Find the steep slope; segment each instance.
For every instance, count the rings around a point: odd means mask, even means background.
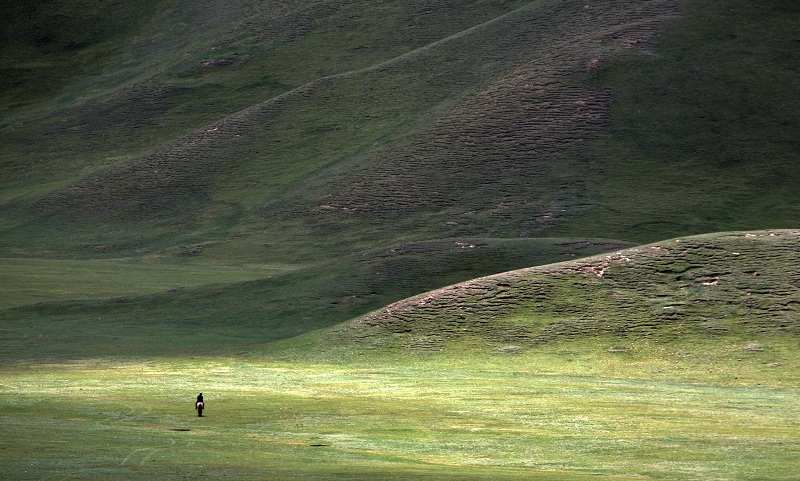
[[[651,0],[644,2],[511,1],[371,2],[167,2],[129,29],[138,33],[99,43],[111,52],[92,65],[94,73],[26,106],[7,109],[3,127],[2,245],[6,252],[90,256],[168,254],[186,246],[203,247],[206,257],[292,260],[374,247],[412,236],[414,240],[471,236],[508,237],[529,236],[608,237],[642,241],[710,231],[792,226],[798,214],[795,194],[798,126],[796,62],[790,51],[799,8],[786,2],[688,1],[683,17],[677,0]]]
[[[397,303],[331,330],[319,346],[355,346],[354,351],[396,348],[409,352],[438,351],[460,341],[476,342],[484,349],[510,353],[534,350],[544,345],[584,339],[604,339],[608,346],[645,342],[666,343],[705,339],[777,339],[796,344],[800,339],[800,270],[795,260],[800,248],[800,232],[784,230],[714,234],[683,238],[618,251],[614,253],[489,276],[429,292]]]
[[[208,2],[171,2],[116,49],[117,63],[96,60],[93,75],[55,90],[55,95],[38,100],[36,108],[7,110],[3,119],[2,167],[7,174],[3,185],[4,226],[23,224],[27,218],[35,219],[30,229],[22,228],[18,238],[40,237],[61,220],[62,239],[85,236],[85,228],[73,234],[69,226],[77,217],[102,236],[105,224],[97,221],[93,206],[103,206],[104,213],[116,212],[115,218],[126,225],[133,217],[154,222],[194,206],[192,219],[210,215],[212,220],[229,226],[228,204],[224,199],[208,209],[209,187],[217,182],[233,181],[231,196],[263,198],[275,195],[274,180],[263,177],[284,169],[314,170],[316,163],[304,168],[304,159],[289,146],[258,173],[256,185],[249,179],[215,179],[213,155],[223,156],[229,165],[265,162],[251,152],[226,151],[227,145],[217,145],[209,155],[195,141],[213,128],[206,125],[253,105],[267,118],[252,118],[248,109],[226,122],[262,135],[246,141],[258,151],[264,134],[277,138],[276,129],[282,131],[284,141],[292,143],[309,130],[296,127],[292,110],[280,113],[283,120],[269,121],[270,99],[281,104],[280,95],[324,77],[367,67],[387,60],[508,12],[523,2],[423,2]],[[65,192],[58,189],[88,175],[87,180],[67,189],[80,199],[69,200],[55,216],[37,202],[28,210],[31,201],[54,189],[58,198]],[[140,230],[145,242],[164,234],[144,221]],[[295,99],[282,107],[305,110],[320,108],[288,94]],[[168,234],[173,240],[188,225],[175,221]],[[126,241],[118,229],[109,235],[118,243]],[[251,202],[232,206],[234,211],[254,207]],[[96,182],[103,184],[104,193],[95,193]],[[301,144],[312,145],[315,139],[309,135]],[[158,174],[149,169],[154,161],[160,166]],[[150,207],[150,200],[168,198]],[[201,215],[196,207],[207,207]],[[144,204],[146,213],[137,212]],[[342,148],[335,143],[328,149]]]
[[[615,93],[612,128],[603,133],[595,146],[598,159],[594,165],[603,179],[591,206],[582,219],[585,226],[627,232],[626,238],[655,240],[694,233],[786,227],[795,228],[800,217],[796,186],[800,178],[800,135],[800,61],[796,53],[800,7],[799,3],[780,0],[763,2],[731,0],[719,2],[689,1],[680,22],[673,22],[663,30],[653,55],[635,56],[592,72],[594,79]]]
[[[642,4],[619,2],[589,9],[559,2],[507,3],[493,11],[479,2],[462,9],[446,30],[433,30],[455,6],[444,4],[425,14],[419,5],[397,17],[425,27],[408,44],[408,30],[358,40],[382,46],[380,55],[356,55],[358,62],[331,62],[340,72],[315,78],[312,70],[292,82],[276,81],[286,92],[280,95],[241,86],[251,100],[259,94],[267,99],[146,154],[99,169],[103,164],[141,149],[142,143],[104,146],[111,138],[134,143],[138,133],[159,143],[150,131],[170,128],[169,116],[202,98],[209,79],[187,81],[186,62],[165,68],[190,40],[166,42],[165,54],[156,58],[151,49],[139,48],[140,64],[159,73],[116,88],[110,95],[89,97],[44,123],[45,138],[81,140],[75,160],[67,162],[60,155],[49,162],[13,162],[16,184],[7,225],[30,219],[9,234],[18,239],[34,237],[41,229],[59,229],[59,242],[107,250],[109,236],[119,248],[162,249],[171,242],[206,242],[235,235],[257,246],[267,237],[278,237],[279,242],[301,235],[327,240],[337,250],[380,229],[383,244],[413,228],[417,239],[479,234],[509,236],[545,234],[557,219],[581,206],[583,193],[575,160],[565,155],[607,123],[608,94],[569,86],[569,77],[586,68],[602,49],[611,58],[631,44],[652,38],[661,21],[678,15],[676,2],[659,1]],[[334,2],[319,11],[289,4],[285,15],[271,16],[263,12],[247,17],[270,33],[291,15],[296,29],[275,34],[292,45],[330,37],[340,30],[364,35],[358,24],[334,22],[355,16],[354,7]],[[262,59],[230,50],[198,63],[202,69],[224,71],[240,85],[248,69],[277,56],[250,24],[222,22],[236,17],[231,13],[206,29],[230,40],[235,32],[248,38],[235,45],[262,48]],[[69,185],[41,194],[42,182],[57,175]],[[387,12],[369,7],[358,14],[359,21],[372,22]],[[194,84],[195,94],[188,97],[175,91]],[[57,117],[72,125],[52,130]],[[67,179],[78,173],[93,172],[76,182]],[[86,240],[87,229],[104,241]],[[487,105],[495,105],[493,115],[483,116]],[[134,225],[136,240],[124,239]],[[188,38],[200,43],[211,33]],[[338,46],[350,50],[360,44],[350,43]],[[252,255],[261,258],[271,253],[262,250]],[[204,14],[198,24],[212,22]],[[37,188],[28,189],[38,176]],[[247,100],[242,96],[228,106]]]

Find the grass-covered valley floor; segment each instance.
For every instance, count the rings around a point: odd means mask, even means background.
[[[766,364],[786,357],[779,342],[767,345],[768,354],[747,352],[745,344],[727,346],[728,353],[710,352],[704,357],[684,346],[668,345],[632,358],[605,352],[586,355],[598,346],[565,344],[540,355],[498,359],[475,356],[432,357],[423,361],[402,357],[341,364],[315,364],[231,358],[195,358],[76,362],[67,364],[3,367],[1,447],[4,473],[16,479],[45,479],[56,473],[59,479],[547,479],[793,479],[798,463],[800,429],[797,381],[775,380]],[[193,398],[202,389],[208,406],[202,418],[194,416]],[[721,382],[722,370],[731,376]]]
[[[56,322],[42,310],[6,309],[5,313],[25,314],[34,328],[27,337],[12,329],[3,331],[4,363],[0,371],[0,454],[6,474],[16,479],[100,479],[591,479],[794,479],[800,452],[800,352],[797,339],[798,271],[792,260],[800,244],[796,231],[759,231],[690,237],[471,280],[405,300],[351,321],[272,344],[231,344],[229,339],[204,340],[202,331],[192,332],[178,319],[161,324],[148,349],[138,343],[133,322],[127,335],[116,322],[99,319],[90,328],[64,314],[79,308],[65,302]],[[193,410],[194,396],[203,391],[207,406],[202,419]],[[83,349],[75,349],[68,330],[82,331]],[[83,310],[97,309],[96,301],[87,300]],[[115,338],[112,346],[94,341]],[[64,330],[58,335],[47,323]]]

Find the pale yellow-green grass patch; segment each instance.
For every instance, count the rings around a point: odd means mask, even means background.
[[[596,479],[779,479],[796,466],[796,455],[800,450],[800,394],[797,389],[715,382],[679,377],[611,377],[531,370],[523,364],[494,367],[479,360],[472,365],[433,360],[403,363],[316,364],[229,359],[159,359],[145,360],[91,360],[54,365],[21,364],[0,370],[1,456],[15,479],[33,478],[56,469],[66,478],[118,477],[139,479],[154,475],[205,475],[213,478],[350,479],[373,476],[384,479],[457,478],[578,479],[591,475]],[[208,407],[201,419],[196,416],[192,401],[202,390]]]

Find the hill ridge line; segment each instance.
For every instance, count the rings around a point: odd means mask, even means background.
[[[232,113],[182,136],[168,141],[144,154],[102,168],[74,181],[62,188],[46,194],[30,204],[40,207],[58,203],[58,199],[66,198],[80,185],[90,183],[98,187],[106,175],[115,171],[122,172],[131,172],[139,170],[134,167],[140,163],[145,171],[151,163],[159,164],[158,159],[165,158],[185,158],[179,153],[191,148],[203,148],[223,131],[237,137],[242,134],[235,130],[231,130],[230,124],[247,122],[248,118],[259,115],[307,92],[312,92],[337,80],[353,77],[362,74],[372,72],[417,56],[421,53],[483,29],[490,25],[524,10],[533,8],[534,2],[530,3],[499,16],[389,59],[361,68],[319,77],[268,99]]]
[[[128,187],[129,191],[141,196],[130,205],[153,201],[153,190],[168,188],[176,192],[191,190],[195,191],[203,186],[198,177],[208,179],[236,161],[230,150],[221,155],[215,155],[214,150],[236,149],[243,143],[248,144],[248,134],[258,131],[262,135],[270,133],[270,117],[280,115],[282,107],[288,102],[308,96],[340,80],[374,72],[417,58],[427,52],[480,32],[523,13],[541,8],[543,4],[532,2],[514,10],[400,55],[366,67],[317,78],[281,94],[240,110],[141,155],[103,168],[33,201],[32,205],[48,209],[59,206],[66,207],[62,200],[76,197],[66,205],[84,202],[79,200],[87,190],[95,194],[109,189],[104,184],[109,175],[124,176],[150,188]],[[578,36],[577,41],[608,36],[610,32],[626,30],[633,26],[657,23],[675,16],[671,7],[668,12],[641,19],[642,12],[633,12],[636,20]],[[97,203],[90,210],[107,215],[114,215],[112,211]],[[551,46],[548,50],[558,50],[559,45],[575,44],[576,38],[570,38]],[[653,9],[670,1],[654,2]],[[195,185],[188,185],[190,177]]]
[[[359,318],[364,319],[383,311],[391,312],[391,306],[404,307],[410,304],[417,304],[422,305],[439,294],[483,285],[488,282],[511,279],[520,279],[532,273],[555,273],[563,270],[572,271],[578,271],[595,275],[600,278],[604,277],[606,270],[611,262],[631,262],[636,255],[640,255],[648,249],[658,250],[663,249],[665,244],[697,241],[710,237],[730,237],[739,238],[800,236],[800,229],[768,229],[756,231],[732,231],[685,236],[624,248],[619,250],[576,259],[572,259],[550,264],[539,265],[492,274],[445,286],[398,301]]]
[[[477,335],[488,346],[519,350],[553,341],[576,339],[587,336],[604,335],[647,339],[651,335],[663,340],[695,334],[716,336],[742,332],[798,335],[800,269],[791,261],[800,242],[800,229],[771,229],[767,230],[722,232],[680,237],[588,257],[485,276],[433,290],[396,302],[334,327],[329,334],[338,342],[352,341],[380,346],[392,345],[411,350],[442,350],[447,342]]]
[[[190,133],[181,138],[188,138],[202,131],[208,132],[217,129],[229,119],[236,116],[243,115],[252,110],[257,110],[301,93],[318,85],[332,81],[378,70],[387,66],[398,63],[441,45],[483,29],[492,24],[530,8],[537,2],[531,2],[523,6],[494,18],[460,31],[420,47],[411,50],[402,54],[362,68],[337,73],[316,78],[280,94],[230,114]],[[179,138],[171,142],[179,142]]]
[[[541,2],[529,2],[528,4],[496,17],[399,55],[362,68],[341,72],[316,78],[292,89],[253,105],[232,113],[204,127],[199,128],[195,132],[217,128],[229,118],[262,108],[274,102],[278,102],[312,88],[319,84],[323,84],[337,80],[375,71],[415,57],[423,53],[450,42],[467,36],[485,29],[494,24],[528,10],[542,7]],[[620,31],[636,25],[645,25],[655,23],[660,23],[666,19],[675,18],[679,15],[665,14],[656,17],[638,20],[614,26],[579,38],[595,38],[606,35],[611,32]],[[558,45],[574,43],[574,40],[565,40],[553,45],[553,49],[557,49]]]

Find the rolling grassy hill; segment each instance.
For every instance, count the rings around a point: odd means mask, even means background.
[[[340,277],[366,278],[363,293],[392,291],[371,299],[387,302],[472,277],[561,260],[564,242],[611,238],[609,248],[684,235],[725,230],[794,227],[797,216],[797,64],[794,50],[798,12],[792,2],[619,1],[590,4],[569,1],[307,2],[127,2],[124,7],[110,0],[90,2],[80,8],[45,1],[11,8],[2,23],[4,68],[0,155],[0,252],[6,258],[113,260],[165,265],[224,266],[302,271],[323,283],[332,264]],[[487,257],[448,265],[431,277],[424,268],[401,289],[362,273],[356,260],[395,246],[466,242],[503,241],[506,258],[496,263],[490,248],[474,251]],[[369,302],[313,326],[344,321],[381,305]],[[265,287],[261,299],[277,303],[286,296]],[[259,321],[302,325],[304,316]],[[298,299],[330,290],[311,286]],[[226,299],[239,299],[240,285],[232,285]],[[435,248],[424,262],[438,263]],[[320,302],[338,303],[340,292]]]
[[[2,315],[2,351],[0,357],[8,361],[21,360],[62,361],[101,356],[148,356],[166,354],[199,355],[251,350],[253,344],[267,343],[327,327],[423,291],[484,275],[525,265],[545,264],[620,248],[622,244],[609,241],[578,242],[568,239],[533,240],[461,239],[402,244],[348,256],[321,264],[243,267],[125,261],[67,261],[16,259],[1,260],[3,286],[12,286],[5,289]]]
[[[792,364],[775,364],[784,379],[798,379],[797,353],[800,316],[800,273],[794,260],[800,246],[800,231],[760,231],[695,236],[631,248],[605,254],[483,277],[414,296],[330,329],[316,351],[332,345],[343,353],[365,349],[390,350],[417,354],[462,349],[464,345],[500,354],[519,355],[557,344],[575,341],[607,342],[610,353],[636,351],[636,347],[675,343],[690,349],[693,343],[701,345],[753,341],[753,351],[764,349],[754,339],[768,339],[790,349],[780,355],[791,355]],[[717,352],[702,352],[710,361]]]

